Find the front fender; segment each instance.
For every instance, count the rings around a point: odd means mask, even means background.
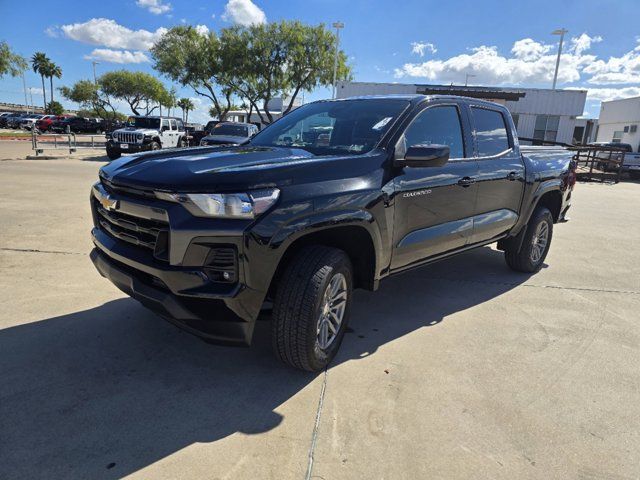
[[[525,196],[520,212],[520,218],[512,230],[511,236],[517,236],[526,226],[541,198],[547,193],[553,191],[557,191],[561,192],[563,188],[563,181],[559,178],[554,178],[543,181],[538,184],[533,186],[529,195]]]

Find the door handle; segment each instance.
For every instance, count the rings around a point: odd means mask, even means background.
[[[458,184],[459,185],[466,188],[467,187],[468,187],[476,182],[476,179],[472,177],[463,177],[457,182]]]
[[[513,181],[517,180],[518,176],[517,172],[513,171],[507,175],[507,179],[511,181]]]

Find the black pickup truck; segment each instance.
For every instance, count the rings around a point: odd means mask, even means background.
[[[244,146],[199,148],[143,154],[114,161],[103,167],[91,192],[94,249],[90,255],[99,272],[130,296],[181,327],[215,343],[249,344],[259,312],[272,305],[272,338],[276,356],[296,368],[315,371],[325,368],[337,352],[347,326],[354,287],[375,290],[385,277],[477,247],[497,242],[498,248],[504,250],[507,264],[516,271],[535,272],[540,269],[549,249],[554,224],[565,219],[576,177],[569,152],[541,150],[523,156],[509,112],[501,105],[457,96],[415,96],[364,97],[311,103],[297,109],[270,125]]]

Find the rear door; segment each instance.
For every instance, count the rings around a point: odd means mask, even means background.
[[[478,188],[473,232],[471,243],[485,242],[506,233],[517,221],[524,190],[525,178],[525,170],[523,161],[516,144],[517,139],[513,137],[513,127],[507,112],[498,107],[494,109],[484,106],[471,105],[470,109],[478,164]]]
[[[398,270],[420,262],[425,259],[465,246],[472,232],[474,207],[477,189],[474,180],[478,172],[477,162],[473,155],[470,127],[466,113],[457,102],[432,102],[414,117],[398,141],[396,148],[396,156],[402,158],[408,146],[420,144],[445,144],[450,146],[450,160],[444,165],[418,168],[406,167],[400,170],[394,180],[394,248],[391,264],[391,270]]]

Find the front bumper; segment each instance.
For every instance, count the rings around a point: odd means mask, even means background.
[[[119,289],[162,317],[181,328],[203,338],[222,344],[237,345],[250,345],[255,323],[242,320],[225,307],[224,303],[212,301],[199,304],[189,300],[180,298],[158,284],[154,285],[155,278],[151,275],[146,275],[112,259],[97,247],[90,252],[90,257],[99,273],[104,277],[110,280]],[[208,311],[205,316],[204,312],[206,306]]]
[[[244,239],[242,230],[225,230],[221,236],[222,225],[207,219],[191,217],[181,205],[125,195],[113,191],[107,192],[100,183],[92,188],[91,201],[94,224],[92,239],[95,246],[91,257],[98,271],[123,291],[173,323],[193,333],[219,343],[236,344],[250,344],[254,326],[266,294],[264,289],[251,288],[252,283],[247,275],[243,251]],[[104,213],[98,213],[105,198],[117,200],[113,212],[136,217],[166,219],[169,230],[169,255],[159,257],[155,251],[124,241],[106,227]],[[220,281],[212,270],[211,254],[222,249],[236,251],[236,269],[230,281]]]
[[[115,142],[111,140],[107,144],[108,148],[123,153],[135,153],[147,151],[151,151],[151,142],[147,143],[128,143],[126,144]],[[128,146],[125,148],[121,147],[124,145]]]

